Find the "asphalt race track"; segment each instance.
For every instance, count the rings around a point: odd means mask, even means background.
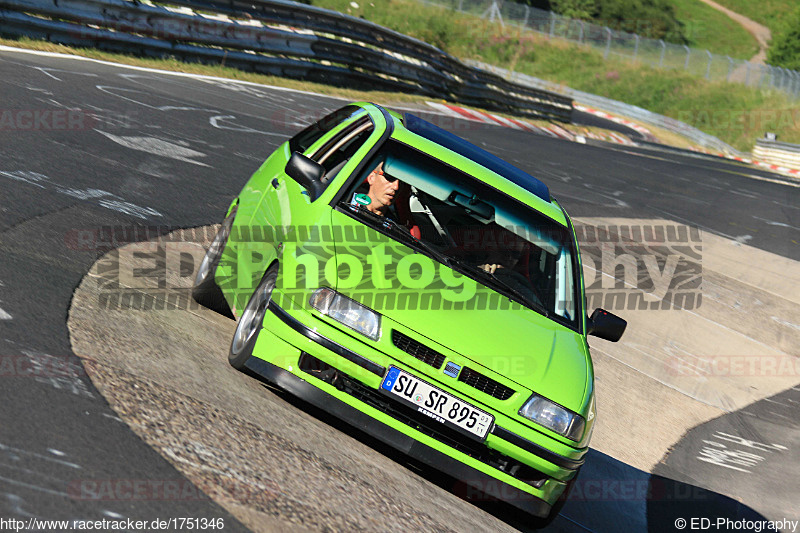
[[[0,58],[0,386],[0,518],[153,520],[175,517],[224,518],[225,531],[248,531],[230,512],[199,492],[184,498],[83,498],[87,483],[109,480],[173,480],[189,491],[195,486],[134,431],[88,378],[83,362],[73,351],[67,320],[74,292],[91,268],[110,249],[88,246],[79,239],[82,231],[106,226],[188,228],[218,223],[232,198],[269,153],[304,124],[343,104],[341,100],[281,89],[128,68],[96,62],[2,49]],[[778,303],[760,313],[772,318],[775,334],[763,343],[797,360],[800,332],[795,280],[800,278],[800,187],[777,182],[772,174],[722,160],[618,146],[592,146],[449,118],[443,123],[460,135],[541,178],[573,217],[582,219],[667,220],[697,228],[756,257],[781,264],[789,286],[781,291],[779,279],[761,280]],[[754,401],[715,402],[642,370],[666,398],[671,393],[716,409],[656,457],[638,465],[607,450],[625,448],[626,434],[606,450],[593,449],[581,477],[633,484],[657,495],[646,499],[619,497],[619,489],[599,498],[584,497],[568,503],[553,530],[562,531],[675,531],[676,518],[724,516],[741,519],[800,519],[800,475],[800,374],[789,375],[762,395],[751,391]],[[614,383],[598,369],[619,363],[601,343],[596,363],[601,383]],[[487,507],[489,523],[524,528],[522,524]],[[652,436],[639,431],[628,448],[645,447]],[[282,408],[308,409],[283,397],[269,398]],[[712,461],[698,460],[709,446],[724,450]],[[100,337],[94,345],[99,354],[116,340]],[[401,459],[371,442],[405,473]],[[426,482],[439,483],[433,473],[413,470]],[[469,513],[484,511],[454,498]],[[614,410],[606,405],[599,416],[613,418]],[[223,352],[207,355],[226,363]],[[361,496],[354,492],[348,498],[357,505]],[[729,323],[732,332],[747,327]]]

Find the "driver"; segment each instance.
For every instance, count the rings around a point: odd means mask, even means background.
[[[385,174],[383,170],[383,161],[367,176],[367,181],[369,188],[367,194],[370,198],[370,202],[366,207],[369,211],[380,216],[385,216],[389,214],[389,208],[393,205],[400,183],[397,179]]]

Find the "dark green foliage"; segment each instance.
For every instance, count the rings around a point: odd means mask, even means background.
[[[566,17],[588,21],[595,17],[597,10],[597,3],[604,0],[552,0],[552,10]]]
[[[794,70],[800,70],[800,8],[797,8],[783,23],[771,42],[768,51],[767,60],[769,64]]]
[[[687,40],[684,34],[683,24],[677,19],[673,6],[665,0],[597,0],[597,12],[595,16],[595,21],[615,29],[619,29],[645,37],[660,39],[679,44],[685,44]]]
[[[683,23],[678,19],[674,8],[668,0],[528,0],[523,2],[534,7],[550,10],[567,17],[579,19],[610,27],[611,29],[634,33],[644,37],[659,39],[678,44],[688,44]]]

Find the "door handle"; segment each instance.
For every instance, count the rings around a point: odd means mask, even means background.
[[[277,178],[273,178],[273,179],[271,182],[272,186],[277,189],[279,185],[278,179]]]

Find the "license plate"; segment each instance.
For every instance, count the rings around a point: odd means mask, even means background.
[[[459,430],[479,439],[484,439],[491,428],[494,420],[493,416],[446,392],[396,367],[390,366],[389,370],[380,387],[400,401],[415,408],[419,412],[434,420]]]

